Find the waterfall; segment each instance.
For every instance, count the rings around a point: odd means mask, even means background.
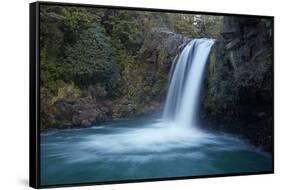
[[[195,125],[196,118],[198,109],[198,103],[200,95],[200,91],[205,67],[211,48],[215,41],[211,39],[202,38],[204,39],[195,39],[188,43],[182,51],[177,59],[170,78],[168,93],[164,109],[163,119],[170,122],[175,122],[179,126],[190,127]]]

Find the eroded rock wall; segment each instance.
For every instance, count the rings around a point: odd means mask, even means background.
[[[210,120],[216,121],[216,126],[224,130],[231,131],[243,134],[256,144],[270,150],[272,146],[273,109],[273,42],[272,19],[249,17],[231,17],[227,16],[222,19],[221,32],[221,36],[217,41],[210,56],[210,60],[204,95],[204,114],[205,118],[211,118]]]

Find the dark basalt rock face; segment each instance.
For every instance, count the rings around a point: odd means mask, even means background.
[[[227,52],[228,59],[230,62],[234,70],[236,76],[235,77],[239,79],[245,77],[245,79],[254,78],[258,78],[257,74],[264,76],[263,73],[256,73],[259,72],[265,72],[269,69],[263,68],[271,64],[263,64],[269,59],[271,59],[272,53],[272,33],[271,28],[266,28],[266,22],[261,19],[251,18],[242,18],[240,19],[236,17],[225,17],[222,22],[221,36],[223,36],[225,48]],[[241,75],[243,75],[254,75],[251,77]],[[244,67],[251,67],[247,68]]]
[[[227,16],[222,19],[221,32],[221,38],[217,40],[210,57],[210,61],[208,71],[208,77],[206,83],[206,88],[204,96],[204,110],[205,114],[217,121],[216,126],[220,126],[224,130],[231,131],[243,134],[250,139],[253,143],[270,151],[272,147],[273,109],[272,111],[273,101],[273,75],[272,71],[273,67],[272,32],[272,24],[271,20],[259,18],[239,17],[231,17]]]
[[[158,64],[169,68],[174,58],[185,46],[185,45],[191,40],[179,34],[175,33],[163,28],[153,28],[147,35],[146,33],[146,37],[142,46],[139,53],[139,61],[144,62],[152,64]]]

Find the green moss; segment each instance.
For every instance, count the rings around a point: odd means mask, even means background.
[[[208,77],[206,83],[205,93],[204,106],[206,111],[212,115],[232,115],[236,108],[235,109],[238,99],[238,95],[237,86],[234,84],[233,71],[229,66],[225,52],[221,51],[217,47],[221,44],[216,44],[210,55],[209,62],[208,73]]]
[[[162,65],[167,58],[168,56],[167,51],[166,53],[165,49],[160,49],[158,53],[157,62],[157,64]]]
[[[50,102],[51,105],[55,103],[57,101],[61,99],[75,99],[81,97],[82,91],[81,93],[81,89],[74,85],[74,83],[70,83],[72,84],[64,84],[63,87],[59,88],[58,91],[57,96],[52,97],[51,101]]]

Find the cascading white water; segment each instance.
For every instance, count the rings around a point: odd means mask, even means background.
[[[164,120],[174,122],[179,126],[195,126],[196,114],[200,92],[204,71],[205,66],[212,46],[214,44],[214,40],[210,39],[202,38],[204,39],[195,39],[188,43],[183,50],[177,59],[175,67],[169,85],[168,93],[165,105],[164,112],[163,116]]]

